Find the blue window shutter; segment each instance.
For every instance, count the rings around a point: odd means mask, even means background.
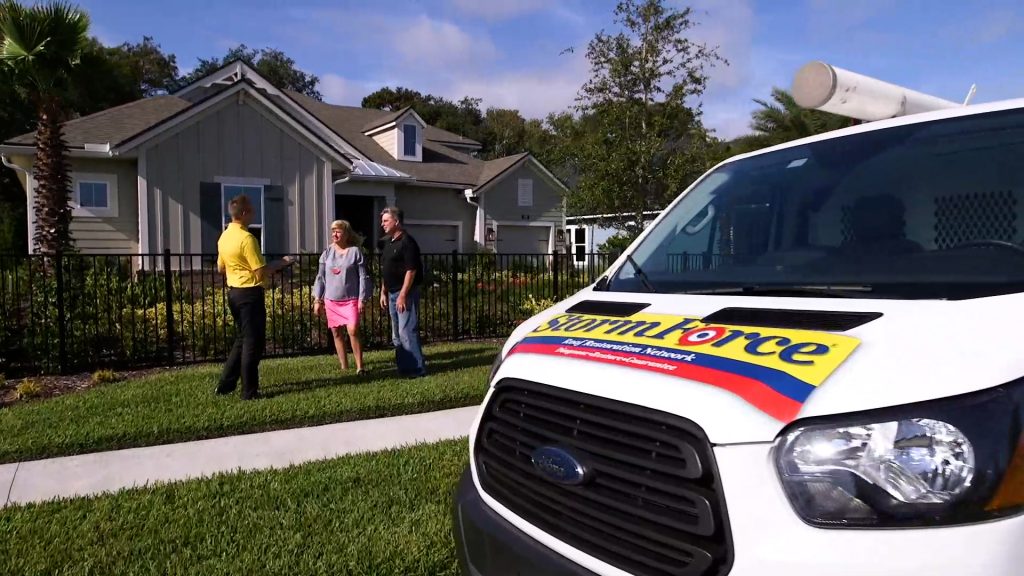
[[[263,248],[263,253],[277,255],[289,253],[286,237],[288,226],[285,203],[284,201],[285,193],[284,187],[279,185],[268,185],[264,187]]]
[[[217,242],[223,230],[222,213],[221,184],[214,182],[200,182],[200,210],[201,232],[201,246],[203,254],[217,254]]]

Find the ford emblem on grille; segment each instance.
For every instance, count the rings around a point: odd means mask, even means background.
[[[589,470],[580,460],[568,450],[553,446],[543,446],[536,449],[530,454],[534,468],[547,480],[564,485],[581,485],[590,478]]]

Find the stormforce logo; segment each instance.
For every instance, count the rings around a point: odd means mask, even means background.
[[[666,345],[694,349],[705,347],[758,357],[775,357],[788,364],[807,366],[814,365],[816,360],[829,354],[831,347],[823,343],[804,339],[808,334],[800,333],[801,338],[792,337],[798,332],[786,331],[786,335],[752,329],[702,324],[698,318],[672,318],[673,322],[642,319],[613,319],[574,314],[563,314],[547,321],[533,331],[531,335],[573,335],[608,336],[620,341],[638,344]]]

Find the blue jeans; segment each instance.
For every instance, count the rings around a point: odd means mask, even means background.
[[[425,364],[421,347],[418,329],[418,313],[420,297],[420,291],[416,288],[412,288],[406,296],[406,312],[399,312],[397,306],[398,292],[389,292],[389,308],[396,362],[399,373],[405,376],[422,376],[426,374]]]

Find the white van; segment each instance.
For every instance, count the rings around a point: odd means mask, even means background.
[[[886,118],[727,160],[707,173],[669,206],[598,282],[522,324],[508,339],[492,371],[488,395],[470,433],[470,464],[460,484],[454,508],[454,530],[464,575],[527,575],[737,576],[1024,575],[1024,112],[1024,99],[980,105],[937,104],[908,91],[828,68],[827,106],[863,119]]]

